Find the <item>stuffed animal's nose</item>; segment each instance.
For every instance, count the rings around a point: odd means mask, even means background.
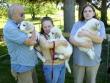
[[[18,26],[18,29],[20,29],[20,26]]]

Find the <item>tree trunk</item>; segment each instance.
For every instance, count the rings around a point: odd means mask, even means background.
[[[35,12],[33,10],[32,15],[32,20],[35,20]]]
[[[85,0],[76,0],[76,1],[79,5],[79,11],[78,18],[80,18],[80,16],[83,6],[88,2]]]
[[[30,5],[29,12],[30,10],[32,20],[36,19],[35,18],[35,4],[30,4],[29,7]]]
[[[106,26],[107,24],[107,4],[106,6],[107,0],[102,0],[101,11],[101,20],[103,21]]]
[[[73,23],[75,19],[75,0],[64,0],[64,32],[65,32],[69,33],[71,30]]]

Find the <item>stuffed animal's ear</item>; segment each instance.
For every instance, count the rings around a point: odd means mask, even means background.
[[[20,29],[20,24],[18,24],[18,29]]]
[[[62,35],[61,29],[60,29],[57,27],[53,27],[54,29],[52,30],[56,30],[54,31],[61,33]]]

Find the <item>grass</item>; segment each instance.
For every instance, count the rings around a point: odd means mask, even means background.
[[[33,20],[31,19],[31,15],[30,14],[26,14],[25,16],[25,20],[28,21],[32,22],[35,26],[36,31],[38,31],[39,33],[41,25],[40,23],[42,16],[38,16]],[[50,18],[51,16],[54,22],[54,25],[60,27],[63,25],[63,17],[61,15],[59,18],[59,15],[55,16],[56,15],[50,15]],[[7,21],[7,18],[3,17],[1,18],[0,19],[0,29],[3,29],[4,26],[6,21]]]
[[[10,72],[10,60],[9,56],[7,52],[7,49],[4,43],[2,42],[0,42],[0,83],[16,83],[16,82],[12,76]],[[107,41],[105,41],[103,46],[102,55],[102,60],[101,65],[98,72],[97,79],[97,83],[110,83],[110,79],[109,79],[110,77],[107,73],[107,56],[108,46]],[[40,61],[39,63],[36,67],[36,71],[38,75],[38,77],[39,83],[45,83],[44,80],[44,78],[42,68],[42,64]],[[36,20],[32,21],[30,15],[26,15],[26,20],[28,20],[34,23],[36,28],[36,31],[40,31],[40,18],[38,19],[34,19]],[[54,22],[54,24],[60,27],[61,26],[63,26],[63,18],[59,18],[58,20],[58,15],[57,18],[53,18]],[[72,74],[66,73],[66,78],[65,83],[73,83],[73,71]],[[4,23],[6,22],[6,18],[1,18],[0,21],[0,29],[3,28]],[[72,57],[70,61],[71,68],[72,70]],[[54,16],[50,16],[52,17],[56,17],[57,16],[52,15]],[[110,59],[109,62],[110,64]],[[2,56],[4,57],[1,57]]]
[[[10,59],[8,54],[7,49],[4,43],[2,42],[0,42],[0,79],[0,83],[16,83],[16,82],[12,76],[10,70]],[[38,79],[39,83],[45,83],[44,77],[42,69],[42,63],[40,60],[39,63],[36,67],[36,71],[38,75]],[[72,76],[73,74],[66,73],[66,81],[65,79],[66,82],[64,83],[73,83],[73,77]],[[1,57],[1,56],[5,55],[4,54],[7,56]],[[72,65],[72,64],[70,61],[71,65]]]
[[[0,83],[15,83],[15,81],[13,77],[11,76],[10,69],[10,64],[9,55],[8,57],[7,53],[8,55],[6,47],[3,43],[4,42],[0,42],[0,79]],[[7,56],[1,57],[2,56],[5,55]]]
[[[0,42],[0,56],[4,55],[5,54],[7,55],[3,57],[0,57],[0,83],[16,83],[16,82],[12,76],[10,72],[10,59],[8,53],[7,54],[7,49],[4,43],[2,42]],[[107,41],[105,41],[103,46],[102,55],[102,60],[101,65],[98,72],[97,79],[97,83],[110,83],[110,81],[109,77],[110,77],[107,73],[107,52],[109,48],[110,50],[110,46],[108,49],[108,46]],[[39,61],[39,63],[36,67],[36,71],[38,75],[38,79],[39,83],[45,83],[44,77],[42,69],[42,62]],[[73,71],[72,74],[66,73],[66,76],[65,83],[73,83]],[[72,58],[71,56],[70,65],[72,70],[73,70],[72,68],[73,60],[72,62]],[[109,61],[110,63],[110,60]]]

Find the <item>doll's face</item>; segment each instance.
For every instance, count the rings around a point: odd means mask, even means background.
[[[26,21],[22,21],[20,25],[19,24],[19,29],[23,32],[28,33],[32,32],[34,29],[34,25],[30,22]]]

